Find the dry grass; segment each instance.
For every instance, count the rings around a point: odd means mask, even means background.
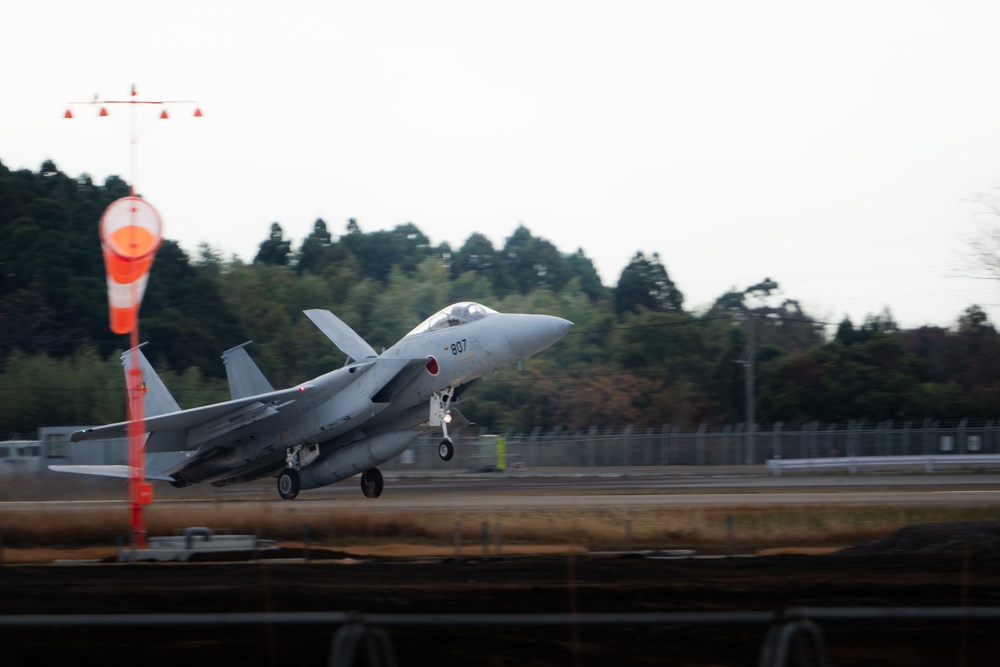
[[[481,545],[484,524],[493,543],[499,531],[504,547],[520,545],[580,546],[589,550],[693,548],[703,552],[720,551],[732,547],[743,552],[779,547],[812,548],[843,546],[880,538],[902,527],[916,523],[995,520],[995,509],[933,507],[879,508],[850,507],[744,508],[628,509],[474,512],[393,513],[367,510],[345,511],[323,516],[296,514],[295,504],[261,503],[200,504],[195,507],[154,504],[147,509],[148,535],[170,535],[194,525],[211,527],[216,533],[254,534],[266,539],[303,544],[306,523],[311,545],[341,549],[346,545],[373,548],[394,544],[415,544],[450,550],[458,530],[463,545]],[[41,505],[20,511],[6,511],[0,520],[6,562],[12,562],[17,549],[112,549],[123,540],[129,517],[120,505],[104,507],[86,502],[77,509],[49,509]],[[727,518],[732,517],[732,533]]]
[[[113,546],[70,548],[40,547],[16,548],[6,548],[3,552],[3,564],[50,563],[62,560],[102,560],[116,555],[118,550]]]

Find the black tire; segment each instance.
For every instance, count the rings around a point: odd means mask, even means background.
[[[291,468],[287,468],[280,473],[277,480],[277,486],[278,492],[281,498],[287,500],[291,500],[297,497],[300,489],[300,479],[297,471]]]
[[[384,486],[384,480],[382,474],[376,467],[362,473],[360,477],[360,484],[362,492],[367,498],[378,498],[382,493]]]
[[[450,440],[446,439],[441,441],[438,452],[441,459],[445,461],[450,461],[454,455],[454,445]]]

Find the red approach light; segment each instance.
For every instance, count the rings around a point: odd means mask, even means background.
[[[298,389],[299,392],[304,392],[306,391],[306,387],[304,386],[300,387]]]
[[[73,117],[72,111],[69,109],[67,109],[64,115],[65,120],[66,119],[72,119]]]
[[[435,357],[431,356],[428,356],[428,361],[426,365],[427,371],[433,376],[437,376],[440,370],[439,365]]]

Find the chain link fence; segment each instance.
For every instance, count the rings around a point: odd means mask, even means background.
[[[695,429],[686,429],[668,424],[657,427],[610,427],[592,426],[584,431],[570,431],[555,427],[536,427],[529,432],[508,431],[502,434],[464,432],[454,439],[456,447],[455,461],[444,462],[436,455],[440,435],[422,437],[409,451],[380,467],[387,471],[454,469],[456,463],[471,470],[492,470],[498,468],[657,466],[710,466],[761,465],[772,459],[789,459],[886,456],[1000,454],[1000,419],[974,424],[966,418],[957,423],[943,424],[929,419],[919,423],[887,421],[873,424],[853,421],[847,423],[787,425],[778,423],[748,431],[743,423],[718,428],[702,425]]]
[[[786,425],[780,422],[748,431],[744,424],[684,428],[667,424],[655,427],[615,426],[594,426],[582,431],[570,431],[557,427],[535,427],[529,432],[509,430],[501,434],[467,428],[454,437],[455,459],[445,462],[438,457],[439,433],[425,436],[401,455],[379,467],[384,471],[456,470],[487,471],[522,468],[575,467],[689,466],[694,467],[761,465],[773,459],[814,459],[848,457],[940,456],[1000,454],[1000,419],[974,423],[967,419],[945,425],[929,419],[919,423],[887,421],[872,424],[852,421],[846,423]],[[55,427],[42,430],[40,441],[0,443],[0,474],[41,470],[50,459],[74,463],[94,464],[125,463],[125,439],[69,445],[69,433],[77,427]],[[29,456],[24,445],[42,445],[31,448]]]

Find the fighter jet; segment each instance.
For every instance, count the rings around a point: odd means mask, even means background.
[[[276,391],[246,352],[247,342],[223,353],[232,400],[182,411],[140,350],[121,355],[126,375],[137,358],[143,381],[146,440],[145,478],[165,481],[179,487],[200,483],[222,486],[275,476],[279,496],[293,500],[301,490],[314,489],[360,474],[360,485],[365,497],[378,497],[383,491],[383,476],[377,467],[402,453],[423,435],[439,431],[442,436],[438,450],[441,460],[452,460],[455,447],[447,429],[468,423],[455,408],[456,398],[478,378],[543,350],[563,337],[573,325],[567,320],[549,315],[500,313],[476,302],[460,302],[444,308],[416,327],[394,345],[380,354],[329,310],[302,311],[347,357],[346,365],[291,388]],[[131,468],[123,465],[50,465],[51,470],[128,478]],[[71,442],[127,436],[129,421],[73,432]]]

